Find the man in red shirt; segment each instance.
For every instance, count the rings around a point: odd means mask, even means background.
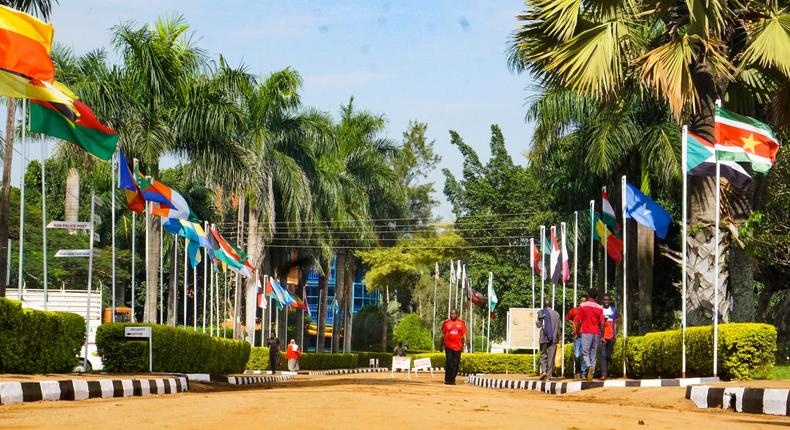
[[[581,377],[591,381],[595,370],[597,355],[597,350],[600,342],[604,321],[603,308],[596,302],[597,296],[597,290],[590,290],[587,301],[580,304],[578,314],[574,324],[581,336],[582,342],[582,350],[583,360]]]
[[[564,320],[572,322],[574,331],[573,336],[574,364],[575,375],[574,376],[577,380],[581,379],[581,372],[584,368],[581,361],[582,353],[582,348],[581,339],[579,331],[580,328],[577,324],[577,318],[579,318],[579,312],[580,306],[575,306],[569,312]],[[582,293],[579,298],[580,304],[586,302],[587,298],[587,293]]]
[[[464,321],[458,318],[457,312],[454,308],[450,314],[450,318],[444,321],[441,330],[442,334],[441,339],[441,346],[445,351],[446,358],[445,369],[445,384],[450,385],[455,385],[455,379],[459,368],[461,353],[466,342],[466,334],[467,330]]]

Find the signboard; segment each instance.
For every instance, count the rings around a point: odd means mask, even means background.
[[[538,309],[526,308],[510,308],[508,312],[509,314],[507,331],[509,348],[516,349],[532,349],[538,347],[538,338],[539,332],[536,326]]]
[[[394,377],[395,370],[404,370],[408,372],[408,376],[410,379],[411,363],[411,358],[405,357],[394,356],[392,359],[391,377]]]
[[[125,337],[138,338],[151,338],[151,327],[125,327]]]
[[[415,370],[427,370],[431,369],[432,365],[431,360],[430,358],[423,358],[421,359],[415,359],[414,362],[414,366],[413,366]]]
[[[70,230],[79,229],[90,229],[90,222],[55,221],[51,221],[47,226],[47,228],[66,229],[72,229]]]
[[[91,249],[65,249],[63,250],[58,250],[55,255],[55,257],[90,257],[91,253]]]

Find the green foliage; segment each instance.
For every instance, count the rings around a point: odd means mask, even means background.
[[[394,343],[403,342],[403,345],[411,349],[420,349],[425,350],[431,348],[431,331],[427,325],[418,314],[412,313],[405,316],[395,328],[393,332],[394,339]]]
[[[777,365],[770,369],[765,370],[756,372],[752,375],[754,379],[760,379],[783,380],[790,380],[790,365]]]
[[[500,374],[533,374],[537,373],[533,367],[533,363],[532,354],[500,354],[478,353],[465,353],[461,355],[461,360],[459,368],[459,373]],[[429,353],[410,355],[413,359],[430,358],[433,367],[445,367],[445,353],[436,353]]]
[[[327,353],[323,354],[309,353],[302,353],[299,362],[300,370],[316,370],[337,369],[354,368],[358,366],[359,359],[358,355],[354,353],[348,354],[335,354]],[[266,370],[270,369],[269,353],[269,348],[265,347],[257,347],[252,349],[249,360],[246,366],[247,370]],[[278,370],[287,370],[287,361],[285,358],[285,353],[281,351],[278,366]]]
[[[190,330],[160,325],[144,324],[111,323],[102,325],[97,329],[96,340],[98,353],[102,358],[106,370],[110,372],[139,372],[148,370],[148,348],[147,341],[127,340],[124,336],[124,326],[148,326],[152,327],[153,345],[153,370],[159,372],[226,374],[243,372],[250,356],[250,347],[247,342],[213,337]]]
[[[367,351],[380,350],[381,346],[382,318],[381,308],[377,306],[369,306],[362,309],[354,316],[352,334],[353,332],[352,343],[352,348],[356,351]],[[392,331],[392,325],[388,323],[388,329]],[[387,337],[391,340],[391,335]]]
[[[17,301],[0,298],[0,373],[20,373],[25,374],[70,372],[77,363],[77,355],[84,341],[85,329],[85,320],[78,315],[70,313],[37,311],[23,308]]]
[[[391,367],[393,354],[389,352],[375,352],[357,351],[353,353],[356,354],[358,358],[357,367],[366,368],[370,366],[370,359],[378,359],[379,367],[384,367],[388,368]]]

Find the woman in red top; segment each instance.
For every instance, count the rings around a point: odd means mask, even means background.
[[[288,367],[289,371],[294,372],[299,370],[298,361],[301,355],[299,347],[292,338],[286,350],[286,358],[288,363]]]

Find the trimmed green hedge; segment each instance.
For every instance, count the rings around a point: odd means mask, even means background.
[[[102,358],[105,369],[110,372],[142,372],[148,370],[148,341],[128,340],[124,335],[124,326],[152,326],[153,342],[153,371],[162,372],[227,374],[243,372],[250,356],[250,345],[243,341],[219,338],[185,329],[153,324],[110,323],[101,325],[97,330],[96,339],[98,353]]]
[[[461,360],[459,368],[459,373],[516,374],[534,374],[532,354],[500,354],[478,353],[465,353],[461,355]],[[411,356],[413,359],[430,358],[433,367],[445,367],[445,353],[430,353],[416,354]]]
[[[70,372],[77,364],[79,351],[84,342],[86,325],[85,320],[77,314],[60,312],[47,312],[21,308],[21,302],[0,298],[0,373],[18,373],[25,374]]]
[[[370,367],[370,359],[379,359],[379,367],[391,367],[393,354],[392,353],[378,352],[361,352],[353,352],[358,356],[357,367],[366,368]]]
[[[338,354],[324,353],[320,354],[312,353],[302,353],[299,362],[300,370],[320,370],[350,368],[358,367],[358,356],[356,353],[346,354]],[[265,347],[254,347],[252,350],[246,366],[247,370],[265,370],[270,369],[269,358],[269,348]],[[287,362],[284,352],[280,352],[280,362],[277,368],[280,370],[287,370]]]

